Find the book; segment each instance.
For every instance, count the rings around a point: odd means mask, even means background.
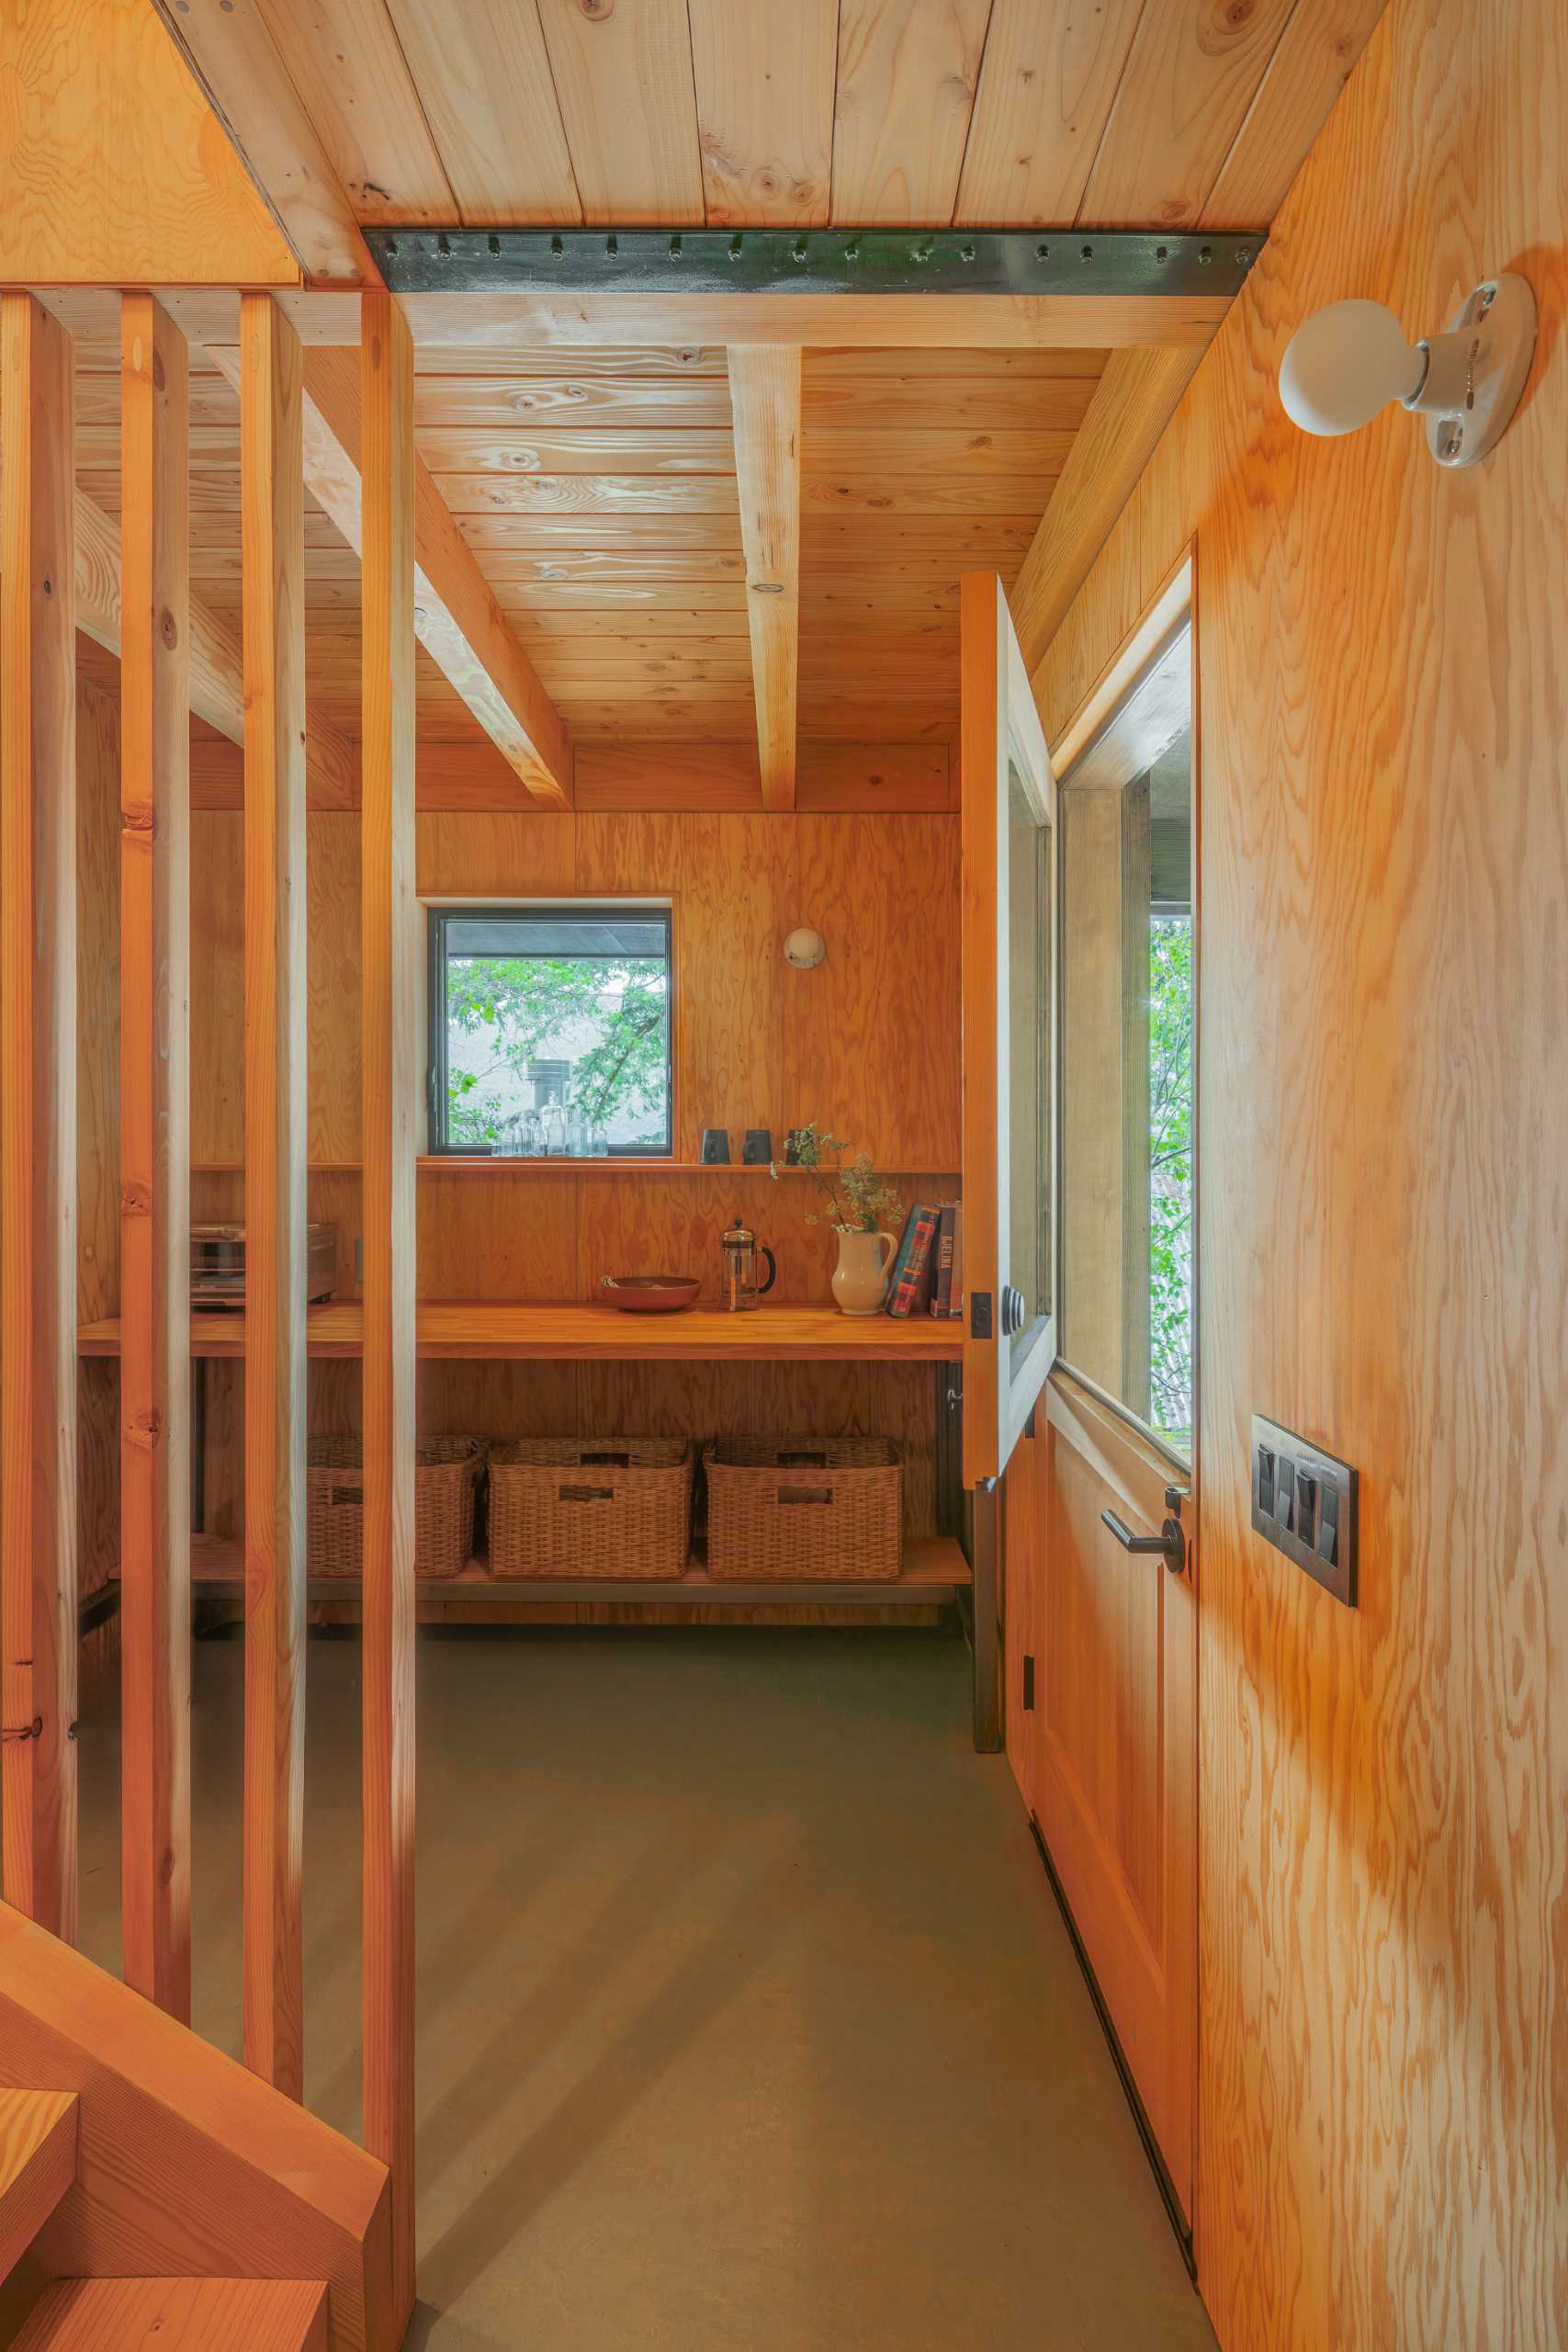
[[[908,1250],[901,1242],[895,1275],[889,1285],[885,1310],[891,1317],[908,1317],[918,1304],[928,1274],[931,1247],[940,1217],[937,1209],[920,1204],[912,1210],[907,1234]]]
[[[953,1259],[949,1311],[953,1317],[962,1317],[965,1310],[965,1295],[964,1264],[964,1210],[962,1203],[955,1204],[953,1212]]]
[[[887,1306],[907,1267],[917,1221],[921,1213],[918,1204],[908,1211],[898,1242],[892,1258],[884,1292],[884,1307]]]
[[[934,1277],[929,1312],[934,1317],[947,1317],[952,1315],[952,1283],[954,1236],[955,1204],[950,1204],[942,1207],[934,1250]]]

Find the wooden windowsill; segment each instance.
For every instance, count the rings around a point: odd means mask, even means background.
[[[962,1356],[962,1319],[929,1316],[850,1317],[825,1305],[767,1305],[741,1315],[703,1306],[668,1315],[630,1314],[594,1303],[426,1303],[417,1309],[417,1351],[423,1360],[748,1362],[957,1362]],[[307,1317],[307,1351],[314,1359],[353,1360],[363,1352],[363,1308],[358,1302],[338,1301],[310,1308]],[[201,1358],[237,1360],[244,1354],[243,1312],[193,1313],[191,1323],[192,1354]],[[120,1347],[120,1320],[115,1317],[81,1327],[78,1351],[84,1357],[117,1357]]]

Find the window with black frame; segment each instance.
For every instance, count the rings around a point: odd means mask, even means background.
[[[670,1156],[672,1148],[671,1039],[671,921],[669,905],[557,902],[429,910],[429,1103],[432,1153],[569,1159]]]

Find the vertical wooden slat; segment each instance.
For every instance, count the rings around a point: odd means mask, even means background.
[[[75,1025],[75,739],[73,614],[73,354],[69,337],[28,294],[0,295],[0,1050],[4,1189],[0,1211],[0,1285],[5,1375],[0,1410],[0,1614],[5,1899],[69,1941],[76,1927]]]
[[[298,335],[268,294],[241,298],[243,616],[246,714],[244,817],[245,928],[244,1021],[246,1282],[245,1363],[246,1668],[243,1935],[244,2055],[248,2066],[294,2098],[303,2098],[302,1866],[305,1633],[306,1293],[307,1154],[305,718],[302,372]]]
[[[129,292],[122,300],[120,1042],[120,1363],[123,1972],[128,1984],[186,2023],[190,2011],[189,1567],[189,822],[188,363],[185,339],[150,294]]]
[[[413,2293],[414,1726],[415,1162],[419,1100],[418,954],[414,890],[414,490],[412,340],[401,312],[385,293],[367,293],[362,303],[363,616],[362,950],[363,966],[364,1487],[363,1713],[364,1789],[364,2112],[367,2146],[391,2167],[394,2292],[400,2312],[412,2311]]]

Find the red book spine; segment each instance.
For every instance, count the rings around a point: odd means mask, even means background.
[[[886,1311],[890,1317],[908,1317],[916,1304],[927,1266],[937,1219],[935,1212],[922,1208],[917,1218],[908,1260],[887,1301]]]

